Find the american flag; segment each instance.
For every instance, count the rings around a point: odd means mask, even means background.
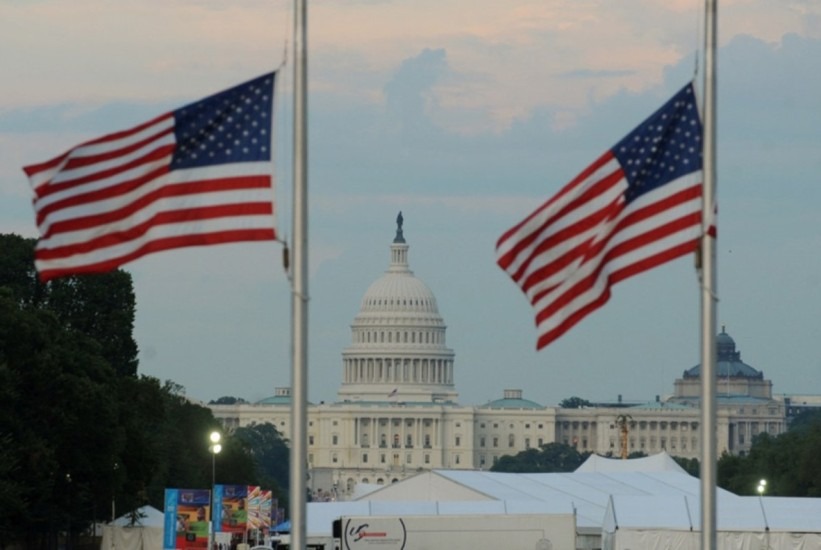
[[[691,82],[658,110],[525,219],[502,235],[496,244],[497,262],[523,291],[536,311],[537,349],[542,349],[610,299],[611,286],[620,281],[696,250],[702,231],[702,129],[693,87]]]
[[[180,247],[276,239],[271,160],[273,100],[275,73],[269,73],[131,128],[86,142],[51,160],[24,168],[34,192],[33,202],[40,236],[34,258],[41,281],[65,275],[108,271],[150,253]]]

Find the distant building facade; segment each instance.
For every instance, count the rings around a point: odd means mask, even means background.
[[[643,404],[606,403],[577,409],[548,407],[524,398],[521,389],[505,389],[501,398],[479,406],[460,405],[455,387],[455,354],[446,344],[446,327],[432,292],[410,269],[400,213],[387,271],[368,287],[351,327],[351,343],[342,353],[343,374],[337,402],[314,404],[308,406],[308,439],[309,485],[318,498],[347,500],[359,484],[388,484],[428,469],[488,469],[501,457],[554,442],[575,446],[579,451],[618,456],[621,439],[618,415],[626,415],[628,419],[627,451],[651,454],[664,450],[674,456],[698,458],[700,452],[699,365],[684,372],[671,398]],[[741,361],[733,340],[723,331],[717,338],[719,389],[717,419],[718,451],[739,454],[748,451],[755,435],[764,432],[776,435],[786,430],[784,402],[772,398],[772,385],[761,373]],[[271,422],[286,438],[290,438],[290,389],[277,387],[275,395],[255,403],[210,405],[214,414],[229,431],[238,427]]]
[[[807,394],[793,394],[791,395],[782,395],[775,397],[784,403],[788,424],[800,415],[804,413],[821,411],[821,395]]]

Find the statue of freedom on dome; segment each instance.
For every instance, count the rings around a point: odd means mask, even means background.
[[[393,243],[403,243],[405,242],[402,229],[403,223],[403,218],[402,213],[400,210],[396,218],[397,228],[396,235]]]

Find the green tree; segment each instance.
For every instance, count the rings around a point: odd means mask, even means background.
[[[119,374],[135,375],[137,371],[137,346],[132,335],[136,308],[131,275],[121,270],[116,270],[109,273],[62,277],[43,284],[39,282],[34,263],[35,240],[9,234],[0,236],[0,286],[7,288],[20,307],[51,311],[66,329],[79,332],[99,343],[101,354]]]
[[[700,477],[700,464],[698,458],[691,458],[676,456],[672,456],[673,460],[686,471],[689,475],[696,477]]]
[[[100,353],[100,346],[88,336],[63,326],[53,313],[44,309],[23,308],[8,287],[0,287],[0,374],[5,399],[0,404],[0,430],[15,454],[6,460],[15,470],[20,506],[2,512],[1,524],[11,524],[29,548],[55,537],[58,530],[79,528],[92,518],[103,493],[110,494],[111,478],[104,473],[116,458],[122,441],[118,436],[116,394],[111,390],[117,375]]]
[[[717,482],[719,486],[732,492],[738,494],[738,489],[743,486],[743,480],[744,458],[738,455],[734,455],[724,452],[719,458],[717,462]]]
[[[791,426],[787,432],[775,437],[764,433],[755,438],[747,456],[722,455],[718,462],[718,484],[729,491],[742,495],[755,495],[760,479],[767,480],[766,494],[773,496],[805,496],[814,497],[821,496],[821,415],[808,414],[805,418]]]
[[[55,548],[59,532],[77,533],[95,520],[107,518],[114,500],[117,512],[126,512],[146,502],[162,508],[165,487],[210,487],[212,457],[208,451],[207,434],[219,424],[208,409],[186,399],[182,388],[172,382],[162,384],[154,378],[137,376],[137,348],[132,336],[135,301],[130,275],[122,271],[57,279],[46,284],[39,283],[33,261],[34,240],[0,234],[0,380],[0,548],[12,542],[27,548]],[[252,456],[241,443],[228,441],[220,461],[229,482],[256,484],[257,474]]]
[[[244,399],[231,396],[224,396],[214,400],[210,401],[209,405],[217,404],[215,405],[223,405],[244,404],[249,403]]]
[[[590,401],[581,398],[576,396],[574,396],[562,400],[559,404],[559,407],[569,409],[574,409],[586,407],[590,407],[592,405]]]
[[[512,456],[508,455],[502,456],[490,470],[496,472],[529,473],[571,472],[575,471],[591,453],[579,453],[575,447],[561,443],[548,443],[539,449],[531,448]]]
[[[281,499],[286,493],[289,486],[290,457],[288,444],[273,424],[262,423],[236,429],[232,437],[243,442],[253,457],[261,485],[272,490]]]
[[[125,377],[121,378],[121,429],[127,434],[125,446],[115,469],[119,484],[116,495],[116,508],[125,512],[147,503],[162,509],[165,488],[207,488],[211,486],[213,472],[217,484],[262,485],[262,479],[256,467],[253,454],[241,440],[228,434],[223,435],[221,452],[215,456],[211,455],[209,436],[213,430],[221,431],[221,427],[209,409],[189,400],[185,395],[183,387],[170,381],[161,384],[156,378],[142,376],[138,378]]]
[[[38,281],[37,275],[34,264],[34,252],[35,240],[24,238],[18,235],[10,234],[0,235],[0,251],[0,286],[6,287],[11,294],[11,299],[21,306],[33,306],[39,302],[45,289]]]
[[[0,511],[0,547],[4,546],[3,541],[7,538],[7,534],[16,528],[12,518],[23,516],[25,509],[25,504],[23,500],[24,488],[19,480],[20,458],[17,453],[13,451],[14,439],[10,433],[3,433],[0,437]]]
[[[821,424],[821,410],[806,410],[801,412],[790,422],[789,429],[790,432],[806,433],[811,431],[816,427]]]
[[[108,273],[59,278],[48,283],[46,306],[55,312],[63,324],[92,338],[100,344],[102,356],[114,367],[118,374],[132,376],[136,375],[138,362],[137,358],[138,348],[132,334],[136,308],[131,275],[119,269]]]
[[[172,382],[166,382],[162,389],[162,419],[151,436],[157,451],[158,466],[151,479],[148,488],[149,503],[161,503],[165,488],[170,487],[186,488],[211,487],[212,456],[209,450],[208,434],[221,428],[209,409],[191,401],[185,396],[183,387]],[[226,468],[222,467],[224,460],[221,456],[217,458],[221,466],[216,472],[223,474]],[[225,476],[218,476],[217,483],[223,482]]]

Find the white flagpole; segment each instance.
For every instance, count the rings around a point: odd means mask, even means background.
[[[308,281],[308,261],[307,246],[308,236],[307,158],[307,0],[295,0],[294,23],[294,94],[293,149],[293,222],[292,325],[292,367],[290,480],[289,487],[291,531],[290,548],[300,550],[306,549],[307,453],[307,381]]]
[[[716,178],[716,108],[717,0],[706,0],[705,7],[704,87],[703,198],[702,220],[704,229],[701,241],[701,298],[702,320],[701,351],[701,459],[700,472],[701,494],[701,549],[714,550],[717,544],[716,527],[716,499],[717,469],[716,428],[716,324],[717,280],[716,239],[709,234],[710,226],[717,223],[715,216]]]

